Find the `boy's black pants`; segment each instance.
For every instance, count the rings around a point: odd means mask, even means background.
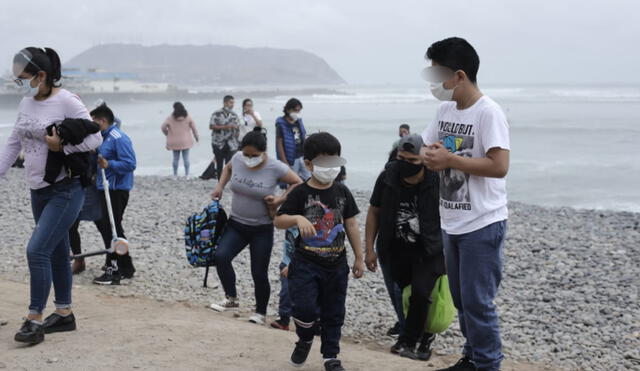
[[[292,307],[292,316],[296,326],[296,332],[301,341],[312,341],[314,337],[314,324],[319,317],[321,325],[321,352],[324,358],[337,358],[340,351],[341,328],[344,322],[349,269],[346,259],[334,267],[324,267],[294,256],[290,264],[288,272],[289,290]]]
[[[122,225],[123,216],[128,203],[129,195],[129,191],[121,190],[111,190],[109,191],[117,235],[117,237],[126,238]],[[110,224],[104,192],[102,190],[101,195],[103,214],[101,219],[95,223],[103,239],[106,250],[110,247],[112,239],[112,230]],[[114,253],[107,254],[106,266],[114,267],[114,260],[120,274],[133,274],[135,270],[129,253],[121,256]]]

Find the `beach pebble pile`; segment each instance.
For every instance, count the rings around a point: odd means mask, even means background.
[[[500,313],[504,354],[509,359],[548,364],[553,369],[608,370],[640,370],[640,303],[638,298],[640,283],[640,214],[605,211],[584,211],[565,208],[544,208],[515,202],[510,204],[509,230],[505,248],[503,282],[496,302]],[[124,219],[124,225],[137,271],[135,278],[115,287],[94,287],[98,291],[123,297],[144,296],[162,301],[177,301],[197,305],[207,305],[224,297],[214,268],[210,272],[208,289],[201,286],[205,269],[193,269],[187,263],[184,251],[183,227],[186,217],[206,206],[215,182],[196,179],[175,179],[167,177],[138,177]],[[0,276],[4,279],[28,282],[25,247],[33,226],[28,188],[21,170],[10,169],[7,180],[0,180],[3,198],[0,208],[0,228],[4,241],[0,256]],[[395,320],[381,274],[367,272],[361,280],[350,279],[344,335],[352,341],[390,346],[394,340],[384,335]],[[248,251],[244,250],[234,261],[242,310],[250,314],[254,303]],[[268,314],[274,318],[277,314],[279,279],[278,265],[282,255],[283,231],[277,231],[270,268],[272,292]],[[455,322],[434,344],[436,354],[459,354],[463,340]],[[102,249],[103,245],[94,225],[84,221],[80,227],[84,251]],[[74,285],[90,286],[93,277],[100,274],[104,257],[87,258],[88,270],[74,279]],[[369,192],[353,191],[361,210],[359,218],[363,232]],[[228,210],[231,195],[228,191],[222,197]],[[29,297],[25,292],[25,309]]]

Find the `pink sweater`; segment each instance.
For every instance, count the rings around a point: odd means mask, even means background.
[[[167,139],[166,149],[171,150],[182,150],[191,148],[194,144],[194,137],[197,142],[199,139],[198,132],[193,119],[189,116],[176,119],[171,114],[161,126],[162,132],[166,135]]]

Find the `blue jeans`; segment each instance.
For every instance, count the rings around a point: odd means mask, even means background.
[[[292,316],[296,325],[296,332],[301,341],[312,341],[316,330],[315,326],[316,320],[320,317],[321,327],[321,353],[325,359],[336,358],[340,351],[341,328],[343,324],[346,311],[345,306],[347,292],[349,269],[346,259],[335,267],[324,267],[294,256],[289,266],[288,278],[289,290],[292,306]]]
[[[279,294],[279,304],[278,311],[280,319],[288,323],[290,319],[292,310],[291,306],[291,302],[289,292],[288,278],[280,275],[280,279],[281,287]],[[288,266],[281,262],[279,266],[280,271]]]
[[[380,269],[382,273],[384,281],[388,294],[397,317],[397,321],[400,325],[400,335],[404,334],[405,319],[403,310],[402,291],[398,284],[394,281],[391,274],[391,270],[389,262],[380,259],[380,254],[378,253]]]
[[[501,349],[501,343],[497,311],[494,302],[502,276],[503,254],[503,248],[507,225],[506,220],[489,225],[476,231],[461,235],[450,235],[443,231],[443,242],[450,289],[455,307],[457,308],[461,331],[466,340],[463,353],[472,360],[479,369],[488,370],[499,370],[503,355]]]
[[[248,244],[250,250],[251,270],[255,290],[256,312],[265,316],[270,295],[270,285],[268,275],[268,271],[273,243],[274,228],[272,224],[256,226],[249,226],[230,219],[220,239],[215,256],[216,268],[226,296],[237,297],[235,272],[232,265],[232,261]]]
[[[185,149],[183,150],[173,150],[173,164],[172,162],[174,176],[177,176],[179,164],[180,157],[181,153],[182,155],[185,171],[185,176],[188,176],[189,174],[190,163],[189,158],[189,149]]]
[[[36,226],[27,245],[27,258],[30,274],[30,287],[31,295],[29,309],[29,314],[42,314],[46,305],[51,288],[52,282],[55,290],[55,304],[58,309],[70,308],[71,304],[72,276],[70,266],[70,245],[68,231],[78,216],[84,201],[84,192],[78,179],[65,183],[60,183],[38,190],[31,190],[31,198],[32,210]]]

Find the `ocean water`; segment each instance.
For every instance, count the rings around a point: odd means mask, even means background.
[[[486,86],[481,89],[502,106],[510,122],[512,147],[508,187],[509,199],[546,206],[568,206],[578,208],[621,210],[640,212],[640,157],[636,141],[640,136],[640,86]],[[409,87],[386,87],[340,87],[347,95],[320,95],[298,96],[305,107],[301,114],[308,132],[329,131],[339,138],[343,146],[343,156],[347,159],[348,185],[355,189],[371,189],[397,136],[397,128],[400,123],[410,123],[413,132],[421,132],[432,120],[438,104],[425,86]],[[159,127],[172,110],[172,101],[131,101],[110,104],[123,123],[123,130],[132,137],[139,162],[137,175],[170,175],[172,155],[165,148],[165,139]],[[202,140],[191,152],[192,175],[199,175],[211,160],[212,154],[208,124],[210,114],[221,106],[221,102],[208,100],[183,101],[195,120]],[[270,155],[274,155],[275,120],[289,96],[253,100],[256,110],[260,112],[268,130]],[[4,145],[16,115],[16,109],[0,109],[0,148]],[[237,96],[237,108],[244,97]]]

